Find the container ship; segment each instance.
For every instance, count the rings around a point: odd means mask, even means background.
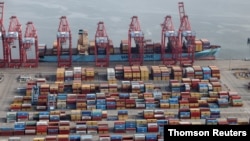
[[[78,47],[72,48],[72,62],[94,62],[95,60],[95,41],[93,40],[89,40],[88,34],[87,30],[80,29],[78,35],[79,33],[79,37],[77,42],[77,46]],[[212,45],[208,39],[202,38],[204,39],[196,39],[195,42],[195,51],[194,56],[196,60],[214,60],[218,54],[222,46],[218,45]],[[119,62],[128,61],[128,40],[121,40],[120,45],[121,46],[114,46],[111,39],[110,42],[110,46],[109,61],[112,62]],[[147,41],[144,46],[144,61],[161,61],[161,43],[152,42],[151,40],[147,40]],[[48,47],[44,44],[40,44],[39,47],[39,61],[42,62],[57,62],[57,41],[55,40],[53,44],[53,47]],[[188,55],[187,51],[184,46],[182,50],[182,57],[186,57]],[[171,47],[170,49],[166,48],[165,52],[168,57],[171,58]],[[98,55],[103,56],[101,55],[105,56],[106,52],[106,50],[98,50]],[[62,50],[62,56],[67,57],[68,55],[68,50]],[[131,48],[131,52],[138,52],[139,48],[138,46]]]

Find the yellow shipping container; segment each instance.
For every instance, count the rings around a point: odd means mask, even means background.
[[[36,137],[32,139],[34,140],[32,141],[45,141],[45,137]]]

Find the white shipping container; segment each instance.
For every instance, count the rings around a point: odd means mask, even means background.
[[[111,141],[110,137],[101,137],[100,136],[99,141]]]
[[[136,108],[145,108],[145,102],[144,104],[140,103],[136,103]]]
[[[73,77],[73,71],[65,71],[65,77]]]
[[[137,140],[142,141],[140,140],[145,140],[145,134],[135,134],[134,136],[134,140],[137,141]]]
[[[77,73],[81,73],[82,69],[81,67],[74,67],[73,70],[74,74]]]

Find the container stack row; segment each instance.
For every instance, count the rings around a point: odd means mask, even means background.
[[[72,68],[74,69],[70,70],[63,68],[57,68],[56,75],[56,81],[66,82],[68,81],[79,80],[88,81],[92,81],[94,80],[95,72],[94,68],[90,67],[74,67]]]
[[[216,78],[220,79],[220,72],[217,66],[192,66],[186,67],[174,66],[168,67],[160,65],[158,66],[152,66],[149,68],[146,66],[136,66],[130,67],[132,66],[126,66],[118,65],[114,68],[115,76],[118,80],[149,80],[149,76],[152,76],[152,80],[164,80],[169,81],[170,79],[174,79],[179,81],[183,78],[202,79],[208,80],[208,79],[212,78]]]
[[[163,92],[159,90],[155,90],[152,92],[137,92],[142,90],[141,89],[139,84],[132,84],[132,86],[136,85],[136,87],[133,87],[133,92],[128,92],[100,93],[74,94],[70,94],[60,93],[56,95],[39,95],[37,105],[32,105],[31,101],[31,97],[25,96],[18,96],[14,98],[13,102],[10,106],[10,111],[31,111],[35,108],[38,110],[45,110],[52,105],[58,109],[83,109],[87,110],[96,109],[108,110],[115,109],[131,109],[135,108],[139,109],[143,108],[145,109],[160,108],[168,108],[175,109],[180,108],[183,103],[187,104],[187,108],[192,108],[207,107],[211,108],[226,107],[232,106],[237,107],[243,106],[243,103],[241,97],[237,92],[227,91],[220,91],[218,92],[214,91],[210,91],[207,93],[202,92],[198,92],[182,91],[182,86],[180,86],[180,83],[172,83],[171,86],[172,92]],[[50,100],[51,96],[53,96],[54,100]]]
[[[151,66],[151,71],[152,79],[155,81],[160,80],[169,81],[170,79],[170,70],[165,66]]]
[[[80,121],[75,121],[75,124],[71,124],[70,120],[49,120],[51,115],[46,115],[49,113],[42,113],[42,112],[38,114],[38,119],[33,118],[33,120],[27,121],[23,121],[15,122],[12,127],[8,126],[4,126],[0,128],[0,136],[26,135],[57,135],[82,134],[97,134],[120,133],[158,133],[162,134],[163,125],[170,125],[187,124],[191,125],[195,123],[202,125],[217,125],[221,124],[228,125],[249,125],[249,121],[246,119],[240,119],[233,117],[224,118],[220,118],[220,112],[217,108],[209,109],[200,109],[200,113],[197,108],[189,109],[179,109],[177,114],[168,113],[162,110],[145,110],[137,115],[141,119],[127,119],[127,111],[118,111],[118,117],[122,115],[122,119],[117,119],[113,121],[109,121],[112,125],[96,120],[87,119]],[[86,117],[91,116],[98,116],[98,114],[96,115],[95,111],[81,111],[82,116]],[[197,120],[194,122],[183,122],[182,119],[193,119],[198,118],[205,119],[205,122],[201,120]]]

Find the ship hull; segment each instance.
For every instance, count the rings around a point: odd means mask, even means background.
[[[215,48],[211,49],[207,49],[199,52],[195,52],[195,59],[197,60],[201,60],[203,59],[208,60],[215,59],[217,55],[221,48]],[[72,55],[72,62],[94,62],[95,60],[95,55],[86,55],[78,54],[76,55]],[[119,62],[128,61],[128,55],[126,54],[113,54],[111,55],[110,56],[110,62]],[[161,59],[161,54],[144,54],[144,61],[160,61]],[[57,62],[57,56],[55,55],[50,55],[52,56],[47,55],[40,58],[39,59],[40,62]],[[187,53],[182,53],[183,58],[184,57],[187,56]],[[169,53],[168,55],[167,53],[168,57],[170,57]],[[61,56],[64,57],[69,57],[67,56]]]

